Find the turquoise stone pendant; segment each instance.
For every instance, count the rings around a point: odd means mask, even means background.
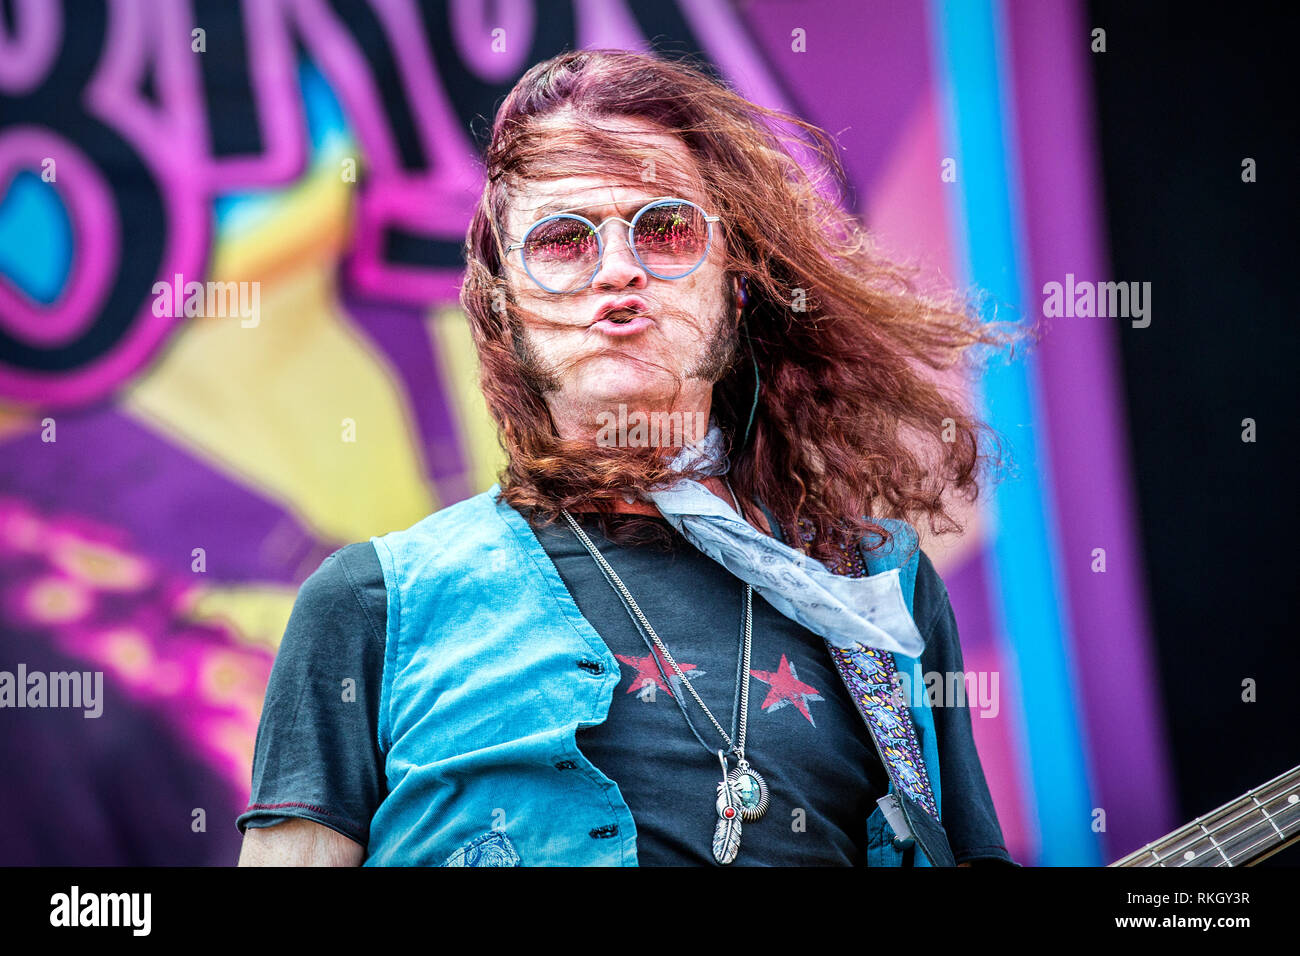
[[[757,771],[750,767],[747,761],[741,759],[736,768],[729,773],[727,781],[739,799],[739,809],[744,822],[753,822],[762,818],[769,806],[769,795],[765,781]]]
[[[715,859],[723,865],[733,862],[738,852],[742,830],[742,822],[752,822],[761,818],[767,810],[769,803],[767,786],[761,775],[741,757],[735,769],[728,772],[725,757],[722,751],[717,751],[724,775],[717,787],[716,811],[718,816],[712,846]]]

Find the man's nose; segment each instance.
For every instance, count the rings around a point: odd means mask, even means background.
[[[612,228],[604,230],[604,245],[602,261],[592,283],[593,287],[602,290],[612,290],[626,288],[645,288],[648,283],[648,275],[636,258],[628,241],[628,229],[620,223],[615,223]]]

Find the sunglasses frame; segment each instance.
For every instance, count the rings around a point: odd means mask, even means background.
[[[605,247],[600,230],[613,219],[628,226],[627,240],[628,246],[640,267],[652,276],[669,281],[685,278],[703,265],[711,248],[713,223],[721,220],[721,216],[710,216],[698,203],[678,197],[664,196],[648,200],[635,214],[631,221],[615,216],[606,217],[599,225],[576,213],[561,211],[541,218],[530,226],[521,240],[507,246],[507,254],[517,249],[522,250],[534,230],[546,223],[560,219],[572,219],[585,224],[595,233],[598,243],[598,257],[592,272],[584,284],[576,288],[564,290],[552,289],[540,281],[532,272],[526,256],[521,250],[521,262],[530,279],[544,291],[554,294],[572,294],[589,288],[602,267]],[[698,262],[688,272],[675,276],[666,276],[654,271],[641,258],[637,250],[634,238],[636,224],[644,213],[653,208],[669,204],[685,204],[697,208],[703,217],[707,227],[705,248]]]

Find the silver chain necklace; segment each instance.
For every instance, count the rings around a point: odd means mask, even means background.
[[[741,686],[738,743],[733,742],[697,693],[638,606],[622,581],[567,509],[562,509],[562,513],[579,539],[584,544],[617,592],[651,638],[663,657],[679,677],[679,687],[685,687],[711,721],[728,746],[728,751],[717,750],[722,769],[722,780],[717,784],[715,806],[718,817],[711,847],[715,858],[720,864],[730,864],[738,854],[742,822],[754,822],[762,818],[769,805],[768,787],[762,776],[749,765],[744,755],[747,723],[750,655],[752,640],[752,585],[745,583],[745,626],[740,681]],[[737,756],[737,767],[729,770],[725,754],[734,750]],[[742,514],[739,503],[729,483],[723,478],[738,514]]]

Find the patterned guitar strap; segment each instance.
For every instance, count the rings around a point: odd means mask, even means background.
[[[937,805],[910,710],[906,702],[903,683],[892,654],[860,643],[852,650],[842,649],[827,641],[832,660],[875,742],[883,764],[893,785],[893,792],[879,801],[887,821],[895,834],[895,846],[901,849],[917,841],[932,865],[955,865],[943,830]],[[868,571],[859,549],[842,547],[831,571],[857,577],[867,576]],[[801,523],[801,535],[805,548],[814,535],[807,521]],[[908,810],[918,807],[929,819]],[[897,794],[905,795],[906,801],[898,801]]]

